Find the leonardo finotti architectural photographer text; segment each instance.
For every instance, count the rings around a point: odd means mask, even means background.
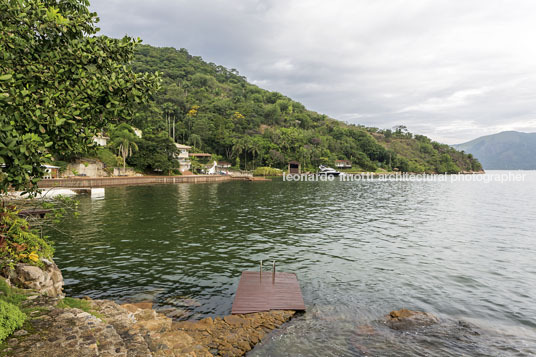
[[[425,174],[403,173],[396,174],[392,173],[386,174],[371,173],[351,174],[341,174],[337,177],[330,174],[283,174],[283,181],[290,182],[304,182],[327,181],[333,181],[338,180],[343,182],[366,181],[390,181],[413,182],[481,182],[485,183],[496,182],[502,183],[507,182],[524,182],[526,174],[522,173],[506,172],[508,173],[484,174]]]

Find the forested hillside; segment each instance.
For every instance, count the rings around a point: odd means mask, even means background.
[[[306,109],[303,105],[277,92],[269,92],[249,83],[236,70],[205,62],[199,57],[190,55],[185,49],[157,48],[145,45],[138,48],[133,64],[134,71],[142,72],[162,72],[162,88],[149,108],[139,112],[132,124],[143,131],[145,141],[155,138],[162,141],[165,134],[177,142],[192,145],[195,151],[209,152],[243,169],[251,169],[259,166],[286,167],[289,160],[298,160],[306,170],[313,171],[321,164],[332,165],[336,159],[350,159],[355,168],[370,171],[381,169],[420,172],[456,172],[482,169],[478,161],[447,146],[433,142],[423,136],[414,136],[402,126],[393,129],[383,130],[347,124]],[[159,169],[143,160],[143,149],[129,159],[131,163],[142,169]]]

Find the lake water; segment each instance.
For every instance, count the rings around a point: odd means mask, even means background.
[[[255,356],[396,356],[417,355],[520,356],[536,354],[536,172],[525,171],[525,182],[398,182],[394,181],[328,182],[232,182],[107,188],[103,198],[80,197],[80,217],[69,219],[60,227],[63,233],[50,233],[56,244],[55,259],[64,274],[67,295],[112,299],[119,302],[152,300],[157,307],[188,310],[191,318],[229,314],[241,271],[258,269],[259,260],[277,261],[278,271],[297,272],[308,311],[273,333],[248,355]],[[430,312],[442,319],[439,325],[408,332],[393,331],[380,322],[383,315],[401,307]]]

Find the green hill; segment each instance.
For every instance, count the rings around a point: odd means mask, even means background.
[[[441,172],[478,171],[481,167],[477,160],[448,146],[433,142],[426,137],[409,133],[402,127],[392,130],[383,130],[344,123],[307,109],[301,104],[279,93],[267,91],[247,82],[236,70],[205,62],[199,57],[190,55],[185,49],[160,48],[144,45],[138,49],[133,62],[133,70],[141,72],[162,72],[162,88],[150,107],[139,112],[132,124],[154,138],[163,132],[178,142],[193,145],[196,151],[208,152],[243,169],[265,166],[285,168],[289,160],[298,160],[307,171],[315,171],[319,164],[332,165],[336,159],[347,159],[352,161],[355,168],[369,171],[398,169],[402,171],[426,172]],[[148,169],[141,164],[142,151],[130,158],[131,163],[142,169]]]
[[[463,150],[472,154],[479,159],[485,169],[519,169],[532,170],[536,169],[536,133],[527,133],[512,131],[506,131],[492,135],[480,137],[471,141],[462,144],[454,145],[457,150]]]

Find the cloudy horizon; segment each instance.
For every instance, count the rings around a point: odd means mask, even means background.
[[[536,4],[530,1],[475,0],[460,2],[443,1],[337,0],[328,3],[315,0],[224,1],[208,0],[189,1],[158,0],[142,3],[119,0],[113,1],[91,0],[91,9],[99,14],[101,33],[114,37],[130,36],[142,38],[146,44],[187,49],[192,55],[201,56],[204,60],[236,69],[251,82],[265,89],[277,91],[304,104],[307,108],[347,122],[383,128],[404,125],[412,132],[426,135],[440,142],[454,144],[506,130],[536,132],[536,46],[532,45],[536,24],[532,19]]]

